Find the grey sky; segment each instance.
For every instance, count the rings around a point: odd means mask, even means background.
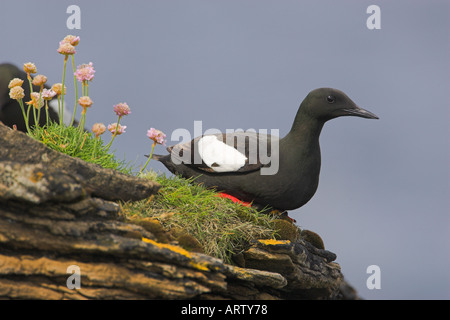
[[[56,52],[60,40],[67,34],[79,35],[81,39],[75,58],[77,64],[93,62],[97,73],[89,91],[94,104],[87,114],[87,128],[96,122],[112,123],[117,120],[112,108],[117,102],[127,102],[133,112],[122,121],[129,128],[113,144],[117,155],[139,165],[144,163],[152,145],[145,132],[153,126],[169,135],[178,127],[193,132],[194,120],[203,120],[203,129],[279,129],[282,137],[288,132],[300,103],[310,90],[320,87],[334,87],[344,91],[360,106],[378,115],[381,119],[341,118],[327,122],[321,135],[322,167],[319,190],[307,205],[290,213],[301,227],[318,232],[324,240],[326,248],[336,253],[345,276],[365,299],[450,299],[449,252],[449,96],[449,21],[450,3],[446,1],[255,1],[192,1],[43,1],[19,0],[0,3],[0,62],[10,62],[21,66],[24,62],[35,61],[39,72],[48,76],[50,83],[61,82],[63,57]],[[366,289],[366,268],[373,264],[381,267],[381,290]],[[381,7],[381,30],[368,30],[366,8],[373,3]],[[73,3],[81,8],[81,30],[68,30],[66,8]],[[64,100],[74,109],[73,80],[69,76],[68,87],[70,93]],[[167,172],[161,164],[151,161],[149,167]],[[154,153],[166,153],[165,149],[159,145]]]

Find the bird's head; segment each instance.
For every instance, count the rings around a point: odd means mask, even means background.
[[[310,116],[316,119],[324,122],[340,116],[354,116],[372,119],[379,119],[376,115],[356,105],[346,94],[339,90],[331,88],[321,88],[313,90],[309,93],[302,103],[301,109]]]

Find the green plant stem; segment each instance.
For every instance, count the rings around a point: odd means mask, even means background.
[[[26,122],[27,130],[30,134],[31,132],[31,130],[30,130],[28,122],[29,122],[29,116],[30,110],[32,106],[30,105],[28,105],[28,108],[26,116]]]
[[[142,173],[143,173],[144,169],[145,169],[149,162],[152,157],[152,155],[154,151],[155,145],[156,147],[156,142],[154,142],[152,146],[152,149],[147,161],[143,167],[141,169],[138,175]]]
[[[29,73],[27,73],[27,78],[29,83],[30,89],[30,99],[31,97],[31,93],[33,92],[32,81],[31,77]]]
[[[26,115],[23,103],[23,101],[24,100],[20,99],[18,101],[22,111],[25,123],[27,130],[28,133],[31,133],[29,126],[29,124],[28,117]]]
[[[76,69],[75,64],[74,57],[72,54],[72,60],[74,76],[75,94],[75,105],[73,114],[72,119],[70,125],[71,126],[72,126],[75,118],[77,108],[78,100],[78,99],[77,80],[75,75]]]
[[[64,124],[63,123],[63,119],[64,99],[64,92],[65,82],[66,66],[68,58],[68,55],[65,55],[64,62],[63,73],[62,86],[61,99],[61,103],[59,107],[59,115],[60,125]]]
[[[29,83],[30,89],[30,98],[32,101],[32,96],[33,90],[32,81],[31,77],[29,73],[27,73],[27,78]],[[33,106],[33,113],[35,124],[35,125],[37,124],[36,117],[36,110]],[[27,115],[28,114],[29,116],[29,111],[31,107],[31,105],[28,105]]]
[[[48,105],[48,100],[45,100],[45,104],[46,116],[46,125],[48,128],[49,124],[49,120]]]
[[[40,113],[42,106],[41,108],[40,104],[42,100],[42,96],[43,86],[41,86],[39,97],[38,104],[37,102],[38,107],[37,120],[38,121],[34,123],[36,124],[34,125],[39,126],[40,118]]]
[[[118,119],[116,126],[116,128],[113,135],[111,140],[106,147],[106,148],[108,151],[117,134],[119,126],[119,121],[120,123],[121,116],[119,116]]]
[[[34,118],[35,126],[38,126],[38,123],[36,115],[36,108],[37,107],[33,106],[33,114]]]
[[[83,132],[85,124],[86,110],[87,112],[86,108],[83,108],[83,109],[79,125],[79,127],[78,127],[80,132]]]
[[[60,113],[61,105],[61,95],[58,95],[57,97],[58,105],[58,109]]]
[[[92,159],[96,158],[95,157],[96,150],[98,142],[98,139],[100,138],[96,137],[95,140],[93,151],[92,155]]]

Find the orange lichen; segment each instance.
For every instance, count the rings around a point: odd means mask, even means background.
[[[34,183],[36,183],[40,181],[44,175],[44,173],[39,171],[35,172],[34,171],[30,178],[30,180]]]

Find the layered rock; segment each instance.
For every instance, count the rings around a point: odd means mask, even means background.
[[[235,257],[236,265],[229,265],[220,260],[203,254],[185,250],[176,243],[165,243],[162,236],[144,224],[135,223],[124,217],[116,200],[132,201],[147,198],[159,191],[159,185],[153,182],[129,176],[72,158],[51,150],[20,132],[9,129],[0,123],[0,298],[21,299],[216,299],[288,299],[307,298],[314,299],[353,298],[357,296],[350,290],[342,291],[345,284],[334,254],[322,248],[315,247],[301,236],[292,240],[256,240]],[[79,276],[80,287],[75,289],[70,285],[75,276]],[[78,270],[74,275],[72,270]]]

